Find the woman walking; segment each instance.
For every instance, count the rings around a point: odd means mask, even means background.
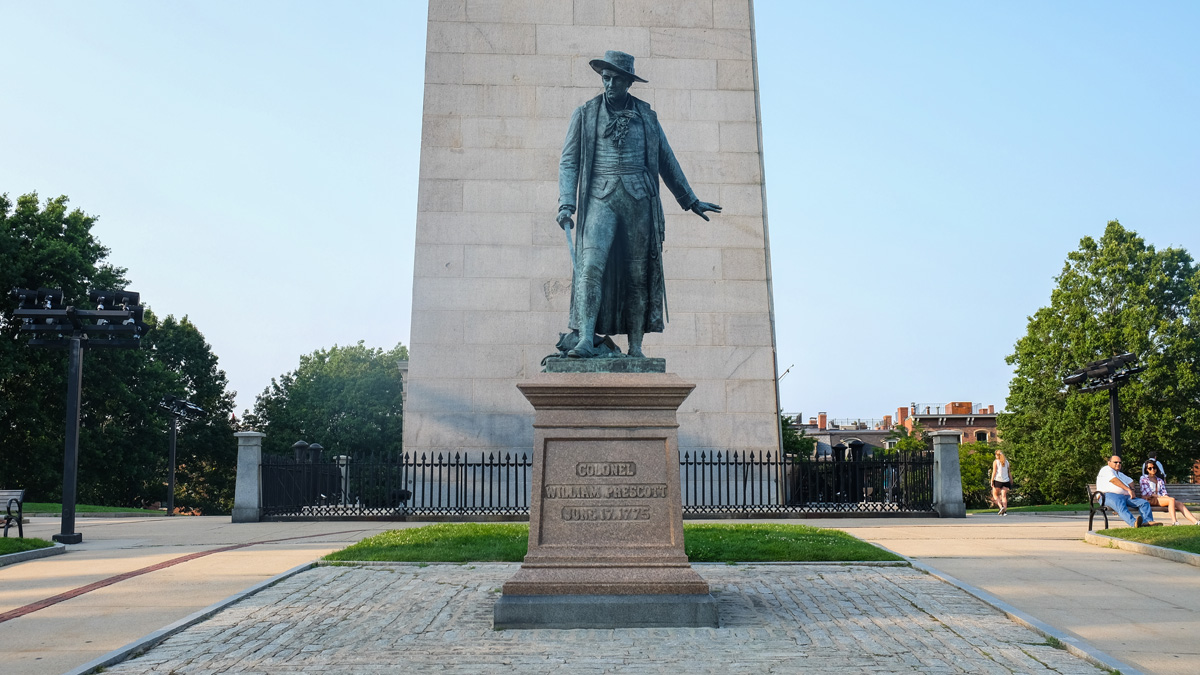
[[[1143,474],[1140,480],[1141,497],[1146,500],[1153,506],[1166,507],[1174,525],[1179,525],[1177,511],[1181,511],[1194,525],[1200,523],[1181,501],[1169,496],[1165,487],[1165,478],[1160,474],[1159,463],[1153,458],[1146,461],[1143,467]]]
[[[1003,452],[997,449],[992,467],[992,490],[993,500],[999,509],[998,515],[1003,516],[1007,514],[1008,494],[1012,486],[1010,471],[1010,465]]]

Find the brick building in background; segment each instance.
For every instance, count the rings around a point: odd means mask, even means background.
[[[994,405],[974,405],[970,402],[951,402],[943,406],[920,406],[916,403],[897,409],[896,424],[902,426],[911,431],[914,425],[919,422],[926,432],[941,431],[958,431],[960,443],[986,442],[994,442],[999,440],[996,421],[997,415]]]
[[[881,419],[865,419],[861,418],[833,419],[824,411],[802,423],[800,412],[789,416],[796,418],[795,427],[817,441],[817,456],[828,455],[833,445],[859,439],[867,446],[868,452],[875,447],[888,447],[895,443],[888,438],[896,426],[902,426],[910,432],[918,421],[926,433],[934,431],[951,431],[959,433],[959,443],[994,442],[999,440],[996,422],[997,414],[994,405],[975,405],[971,402],[951,402],[943,406],[913,404],[897,409],[896,416],[886,415]]]

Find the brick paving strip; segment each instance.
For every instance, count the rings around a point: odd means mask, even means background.
[[[160,563],[109,577],[0,614],[0,623],[15,619],[102,588],[142,575],[164,569],[209,555],[236,550],[262,544],[358,532],[363,530],[348,531],[274,539],[233,545],[192,553],[167,560]]]
[[[727,674],[744,672],[871,673],[1101,673],[1094,665],[1046,643],[1044,638],[957,588],[913,568],[842,565],[696,565],[718,598],[722,626],[717,629],[686,628],[492,631],[492,609],[502,583],[518,569],[516,564],[481,563],[468,565],[325,566],[298,573],[165,640],[141,656],[109,667],[106,673],[283,673],[362,674],[404,672],[516,673],[643,673],[648,670]]]

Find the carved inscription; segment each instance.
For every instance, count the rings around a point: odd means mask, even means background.
[[[546,499],[630,499],[667,498],[667,484],[617,484],[605,485],[547,485],[543,493]]]
[[[576,475],[582,477],[603,477],[632,476],[636,475],[636,464],[633,462],[581,462],[576,465]]]
[[[638,507],[565,507],[560,511],[563,521],[637,521],[650,519],[650,508],[643,506]]]

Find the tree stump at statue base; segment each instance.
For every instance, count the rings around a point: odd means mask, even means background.
[[[528,553],[520,570],[504,585],[494,611],[494,628],[718,627],[717,607],[706,582],[692,569],[684,551],[676,411],[695,386],[670,373],[546,373],[517,386],[535,408],[535,433]]]

